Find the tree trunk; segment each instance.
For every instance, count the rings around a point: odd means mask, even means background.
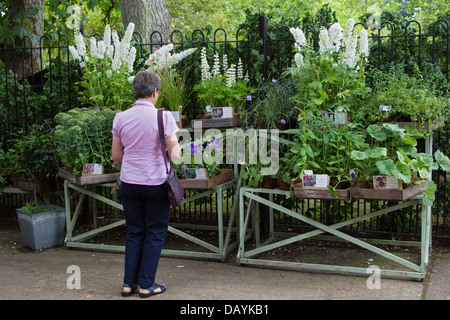
[[[130,22],[135,23],[135,31],[139,33],[142,37],[142,44],[148,44],[152,43],[157,44],[161,43],[161,38],[159,34],[155,34],[151,37],[152,31],[159,31],[161,34],[163,43],[168,43],[170,40],[171,27],[170,26],[170,17],[167,5],[165,0],[120,0],[120,5],[122,16],[122,20],[125,27],[126,28]]]
[[[31,39],[31,40],[35,39],[39,40],[43,35],[44,31],[44,16],[43,12],[44,0],[15,0],[10,2],[9,13],[9,28],[12,29],[19,24],[26,29],[25,34],[35,35]],[[39,41],[30,41],[28,38],[23,41],[18,37],[14,38],[15,48],[26,48],[23,50],[7,50],[3,52],[5,59],[5,64],[7,69],[10,69],[17,74],[19,80],[41,71],[41,53],[39,49],[32,50],[29,48],[39,47]],[[20,12],[24,12],[25,15],[24,20],[19,23],[13,19]],[[7,39],[6,44],[7,49],[11,48],[11,42]],[[36,8],[38,12],[31,11],[30,8]]]

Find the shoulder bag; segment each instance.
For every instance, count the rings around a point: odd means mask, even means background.
[[[170,204],[174,207],[179,206],[183,200],[184,194],[184,189],[175,172],[175,171],[169,161],[166,149],[164,134],[163,115],[164,109],[158,109],[158,129],[160,138],[161,150],[163,152],[165,165],[166,165],[166,173],[168,174],[167,187],[168,193],[168,197]],[[170,171],[167,166],[167,161],[169,163]]]

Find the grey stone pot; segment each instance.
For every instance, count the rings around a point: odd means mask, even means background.
[[[64,241],[65,219],[65,209],[54,205],[46,205],[41,207],[51,210],[34,214],[26,213],[23,208],[16,209],[23,245],[34,250],[40,250],[63,245]]]

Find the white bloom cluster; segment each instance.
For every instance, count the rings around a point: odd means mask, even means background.
[[[328,29],[322,27],[319,34],[319,54],[323,55],[326,59],[331,59],[334,66],[343,65],[352,69],[356,68],[359,62],[362,58],[367,59],[369,52],[368,33],[365,29],[360,32],[359,43],[358,41],[358,37],[354,29],[355,21],[352,19],[348,19],[345,30],[343,30],[339,23],[335,23]],[[311,50],[308,46],[303,31],[299,28],[291,28],[290,30],[294,38],[297,51],[294,58],[297,68],[303,68],[305,64],[304,56],[306,49]]]
[[[74,59],[77,60],[82,68],[86,67],[86,62],[99,60],[105,63],[107,74],[110,75],[114,72],[121,72],[121,68],[122,66],[126,67],[129,73],[133,72],[133,66],[136,56],[136,48],[131,46],[132,35],[135,27],[133,23],[129,23],[122,41],[115,31],[111,34],[111,30],[109,25],[106,26],[104,32],[103,40],[97,41],[93,36],[89,40],[89,53],[88,51],[83,37],[79,32],[75,36],[75,46],[69,46],[69,50]]]
[[[188,56],[192,54],[196,49],[194,48],[185,50],[179,53],[170,54],[174,47],[172,43],[170,44],[163,46],[149,56],[147,63],[149,66],[149,70],[156,70],[171,69],[174,65],[178,63]]]
[[[220,58],[217,52],[214,56],[214,60],[212,69],[211,69],[207,59],[206,53],[206,49],[204,46],[201,51],[201,78],[202,82],[209,80],[214,77],[225,77],[226,84],[229,88],[237,81],[241,80],[248,81],[248,76],[243,74],[243,67],[241,59],[239,57],[238,65],[232,64],[228,65],[227,55],[225,53],[222,58],[223,63],[222,66],[222,73],[220,66]]]

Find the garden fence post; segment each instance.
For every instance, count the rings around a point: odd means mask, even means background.
[[[261,16],[259,19],[259,34],[262,41],[262,44],[260,48],[260,54],[263,54],[264,58],[263,63],[261,70],[261,72],[263,80],[267,80],[267,48],[268,20],[267,16]]]

